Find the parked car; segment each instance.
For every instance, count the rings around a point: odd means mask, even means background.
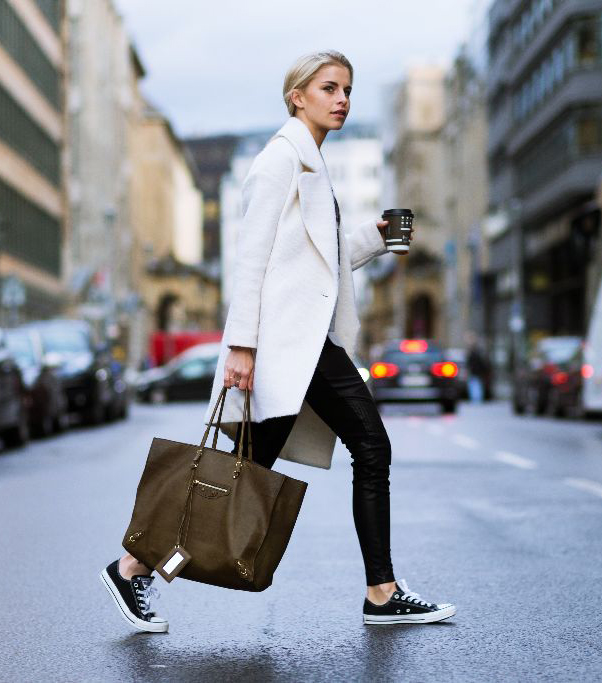
[[[537,414],[542,414],[550,410],[556,410],[556,406],[549,404],[552,394],[554,401],[563,400],[565,392],[560,389],[561,385],[566,385],[566,396],[569,392],[569,387],[574,387],[574,381],[569,382],[569,366],[571,371],[580,357],[583,341],[579,336],[559,336],[555,337],[546,337],[538,340],[521,363],[517,364],[513,377],[513,409],[515,413],[521,414],[527,411]]]
[[[5,445],[9,447],[24,445],[30,439],[29,420],[29,396],[18,364],[7,347],[5,333],[0,329],[0,437]]]
[[[139,373],[135,385],[137,397],[143,402],[159,403],[167,401],[184,400],[209,400],[218,360],[220,343],[204,343],[190,348],[180,354],[163,366],[148,369]]]
[[[98,340],[91,326],[86,321],[64,318],[53,319],[29,323],[22,327],[37,329],[40,335],[43,353],[50,355],[57,367],[56,371],[67,398],[69,412],[80,418],[85,424],[99,424],[109,417],[111,404],[114,399],[111,362],[108,344]]]
[[[572,354],[568,353],[566,357],[557,360],[554,370],[551,375],[547,401],[547,412],[557,417],[563,417],[569,415],[579,417],[585,414],[583,403],[583,391],[584,379],[587,375],[588,368],[584,360],[584,343],[580,340],[575,346]]]
[[[378,359],[370,365],[371,385],[374,398],[377,403],[392,402],[438,402],[445,413],[455,413],[460,394],[461,387],[458,381],[458,367],[456,363],[448,359],[439,345],[432,340],[418,339],[395,340],[383,346]]]
[[[39,331],[33,328],[16,327],[5,330],[7,346],[21,369],[22,377],[30,398],[29,417],[31,432],[37,436],[45,436],[66,429],[69,423],[67,398],[57,371],[59,359],[51,354],[44,354]]]

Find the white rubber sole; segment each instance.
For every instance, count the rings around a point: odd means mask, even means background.
[[[100,580],[107,590],[113,599],[123,617],[129,624],[142,631],[157,633],[163,633],[168,631],[169,625],[168,621],[156,622],[151,622],[140,619],[132,615],[129,610],[118,591],[113,589],[113,583],[105,568],[100,575]]]
[[[430,623],[439,621],[454,616],[456,612],[456,606],[451,606],[437,611],[422,614],[402,615],[368,615],[364,614],[364,624],[385,625],[390,624],[413,623]]]

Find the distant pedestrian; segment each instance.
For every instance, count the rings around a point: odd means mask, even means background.
[[[425,601],[402,580],[395,580],[390,553],[389,471],[392,447],[375,402],[351,359],[359,326],[353,290],[352,271],[386,252],[383,234],[387,221],[368,220],[347,235],[340,229],[340,214],[320,147],[329,131],[341,129],[349,112],[353,67],[341,53],[330,51],[302,56],[286,74],[283,93],[290,117],[255,158],[242,187],[243,224],[238,232],[234,287],[205,424],[223,386],[240,389],[227,392],[221,425],[224,432],[235,439],[237,449],[243,413],[244,390],[251,390],[251,431],[255,461],[271,469],[277,457],[329,468],[337,435],[350,451],[353,469],[353,514],[366,574],[367,592],[363,607],[364,622],[371,624],[434,622],[455,615],[456,606]],[[105,568],[102,577],[125,618],[140,630],[165,631],[168,623],[150,611],[151,571],[128,554]],[[408,486],[399,493],[408,496]]]
[[[489,369],[489,365],[487,360],[477,341],[475,339],[471,344],[467,357],[468,389],[469,400],[475,403],[479,403],[483,402],[485,395],[485,385]]]

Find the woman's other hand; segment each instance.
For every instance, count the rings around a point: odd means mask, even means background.
[[[253,389],[254,367],[254,349],[243,347],[232,347],[226,358],[224,366],[224,386],[229,388],[235,386],[241,390],[249,389],[250,391]]]

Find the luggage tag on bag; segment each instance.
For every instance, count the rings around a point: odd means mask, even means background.
[[[170,550],[164,558],[155,566],[155,570],[169,583],[175,578],[190,560],[192,556],[181,546],[177,545]]]

